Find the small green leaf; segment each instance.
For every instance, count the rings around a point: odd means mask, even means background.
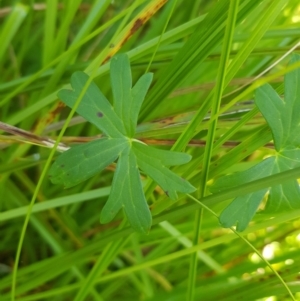
[[[272,130],[274,141],[275,146],[277,150],[280,150],[284,143],[283,141],[284,137],[283,132],[285,127],[282,123],[281,117],[281,113],[284,109],[284,105],[283,101],[269,84],[265,84],[262,88],[257,89],[255,93],[256,104],[264,117],[267,121]]]
[[[296,180],[289,182],[246,195],[235,198],[225,209],[220,216],[220,223],[225,227],[231,227],[237,223],[237,230],[241,231],[245,230],[255,213],[266,193],[269,192],[266,209],[269,212],[274,212],[282,210],[286,210],[300,208],[300,194],[299,185]],[[219,192],[226,189],[244,184],[251,181],[259,179],[300,166],[300,150],[292,150],[290,151],[284,151],[275,156],[265,159],[260,163],[245,171],[222,177],[216,181],[210,190],[213,192]]]
[[[51,168],[49,177],[53,183],[60,183],[68,187],[75,185],[91,177],[117,159],[117,165],[109,198],[102,211],[100,219],[102,223],[110,222],[121,208],[123,208],[130,224],[137,232],[148,233],[151,226],[151,214],[143,190],[138,165],[164,189],[166,193],[173,199],[177,198],[176,191],[185,192],[191,192],[196,189],[187,181],[181,178],[167,168],[166,166],[179,165],[189,162],[192,157],[187,154],[156,149],[143,144],[132,138],[135,131],[139,111],[152,80],[152,74],[145,74],[137,82],[135,86],[131,89],[132,81],[128,55],[121,54],[114,57],[111,62],[111,80],[114,99],[114,109],[95,84],[91,82],[86,89],[85,85],[91,80],[84,72],[77,72],[72,75],[71,82],[73,90],[63,90],[59,92],[59,96],[63,102],[72,108],[85,88],[85,92],[76,112],[99,128],[108,137],[82,145],[73,147],[65,153],[59,156]]]
[[[131,92],[132,100],[130,108],[130,121],[128,122],[131,122],[133,128],[136,129],[138,119],[138,115],[147,92],[151,84],[153,78],[153,74],[152,73],[148,73],[141,76],[133,88]]]
[[[155,181],[165,192],[171,199],[177,199],[177,195],[176,191],[186,193],[190,193],[196,190],[196,188],[192,186],[189,182],[182,178],[178,176],[163,165],[163,164],[160,160],[149,154],[149,152],[145,152],[140,150],[140,145],[137,143],[133,143],[133,147],[137,160],[139,167]]]
[[[120,138],[124,137],[125,133],[125,129],[122,121],[116,114],[109,102],[98,88],[95,83],[91,82],[78,107],[76,111],[79,114],[87,120],[92,123],[107,135],[113,138]],[[58,96],[63,102],[71,108],[73,108],[74,105],[89,78],[84,72],[75,72],[71,78],[71,84],[74,91],[68,90],[63,90],[59,91]]]
[[[134,143],[134,148],[138,150],[143,153],[158,159],[162,162],[162,164],[166,166],[170,166],[181,165],[187,163],[191,160],[191,156],[185,153],[170,151],[163,150],[152,147],[150,147],[144,143],[136,142],[134,140],[133,145]]]
[[[98,173],[110,164],[117,159],[122,150],[128,145],[128,140],[120,138],[116,139],[107,138],[103,138],[81,145],[74,146],[64,153],[59,156],[51,167],[49,173],[49,177],[54,184],[62,184],[67,188],[78,184],[88,179]]]
[[[263,178],[271,174],[275,159],[274,157],[270,157],[255,165],[247,170],[227,175],[220,178],[216,180],[212,186],[210,187],[210,191],[214,193],[220,192],[226,189],[229,189],[255,180]]]
[[[241,196],[236,198],[223,210],[221,216],[220,214],[219,220],[222,226],[226,228],[232,227],[236,224],[237,231],[244,231],[255,214],[260,204],[262,199],[268,190],[269,189],[264,189],[245,196]]]
[[[115,173],[109,198],[102,210],[100,218],[101,223],[106,223],[111,221],[115,216],[119,210],[123,207],[131,225],[137,232],[148,233],[151,226],[151,214],[144,195],[141,181],[135,155],[130,148],[126,148],[121,154],[118,161],[117,168]]]
[[[275,186],[270,189],[266,210],[269,212],[277,212],[281,210],[290,210],[300,208],[300,192],[299,185],[296,179],[285,183],[281,185]],[[300,167],[300,149],[293,149],[291,150],[284,150],[279,153],[276,161],[273,168],[273,174],[274,174],[291,169],[298,167]]]
[[[298,69],[293,71],[285,76],[285,97],[283,101],[269,84],[257,89],[255,96],[255,101],[262,114],[266,119],[272,131],[275,147],[277,152],[275,156],[266,159],[248,170],[231,175],[225,176],[217,180],[211,188],[211,191],[217,192],[255,180],[279,173],[293,168],[300,167],[300,113],[300,70]],[[300,208],[300,194],[299,183],[295,180],[288,182],[246,195],[235,198],[224,210],[220,216],[220,223],[225,227],[230,227],[237,224],[237,231],[243,231],[252,219],[262,200],[268,191],[267,204],[265,210],[269,212],[296,209]],[[300,56],[294,55],[291,61],[293,63],[300,60]]]
[[[266,85],[256,90],[256,104],[267,121],[272,131],[277,152],[287,148],[300,147],[300,119],[299,115],[300,109],[300,70],[299,68],[285,75],[285,95],[284,100],[280,98],[270,85]],[[292,64],[300,60],[300,55],[293,55],[290,64]]]
[[[132,79],[131,74],[129,58],[126,54],[119,54],[111,59],[110,67],[111,71],[110,73],[111,77],[112,90],[114,99],[114,108],[116,113],[119,117],[124,123],[128,136],[132,137],[134,133],[134,128],[129,120],[130,120],[130,112],[132,100],[131,97]]]
[[[252,219],[256,212],[260,204],[262,199],[268,190],[268,187],[266,189],[259,191],[246,195],[237,197],[224,209],[219,218],[220,222],[223,227],[229,227],[233,226],[237,223],[237,230],[241,231],[245,230],[249,223]],[[220,192],[223,190],[238,186],[257,179],[260,179],[269,175],[272,174],[272,171],[275,159],[274,157],[265,160],[249,169],[245,171],[236,173],[222,177],[216,181],[210,189],[213,192]]]

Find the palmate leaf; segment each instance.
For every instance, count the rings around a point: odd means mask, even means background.
[[[212,192],[219,192],[225,189],[236,186],[294,168],[300,167],[300,95],[300,70],[298,69],[291,72],[285,76],[285,100],[280,98],[270,85],[266,85],[258,89],[255,94],[255,100],[256,104],[267,121],[272,131],[275,147],[277,152],[275,156],[267,158],[260,163],[245,171],[222,177],[215,182],[211,189]],[[268,193],[267,204],[265,210],[271,212],[300,208],[300,191],[298,182],[294,180],[286,183],[268,188],[243,196],[235,198],[224,210],[220,216],[220,223],[225,227],[230,227],[236,224],[238,231],[244,231],[253,217],[266,193]],[[300,60],[300,56],[294,55],[291,61],[293,63]]]
[[[86,88],[89,78],[84,72],[75,72],[70,79],[73,90],[62,90],[57,94],[63,102],[72,108],[83,91],[85,92],[76,111],[102,131],[106,137],[88,143],[83,145],[75,146],[59,156],[50,169],[49,176],[52,182],[56,184],[60,183],[67,187],[73,186],[91,177],[116,160],[117,164],[116,170],[113,180],[110,196],[101,213],[100,222],[105,223],[110,222],[122,207],[132,227],[138,232],[147,233],[151,226],[151,214],[144,194],[138,166],[149,176],[160,185],[167,195],[173,199],[177,199],[177,191],[185,193],[196,190],[189,182],[181,178],[170,170],[168,166],[184,164],[191,160],[191,156],[181,153],[156,149],[148,146],[132,138],[135,132],[139,111],[152,80],[152,73],[144,74],[137,82],[133,88],[129,60],[127,55],[121,54],[112,58],[111,65],[111,79],[114,102],[114,108],[92,81]]]

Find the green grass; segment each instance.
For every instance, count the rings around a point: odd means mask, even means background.
[[[208,188],[220,176],[249,168],[274,153],[271,132],[253,102],[255,89],[269,82],[280,96],[284,94],[283,75],[299,67],[299,63],[287,67],[290,56],[285,56],[299,41],[299,5],[297,0],[182,1],[106,1],[102,0],[50,1],[14,1],[2,0],[0,11],[0,96],[0,146],[0,300],[62,300],[173,300],[250,300],[282,301],[300,299],[299,267],[299,210],[278,212],[274,214],[258,213],[245,231],[241,233],[221,227],[217,218],[232,198],[299,177],[299,169],[291,170],[211,195]],[[188,163],[171,169],[188,180],[199,190],[191,196],[180,194],[178,201],[170,200],[160,188],[142,172],[144,191],[154,219],[149,235],[136,234],[129,226],[121,211],[110,224],[100,224],[100,212],[108,198],[116,165],[112,164],[100,174],[69,189],[50,183],[47,170],[59,153],[53,150],[55,143],[59,149],[99,138],[99,130],[60,104],[56,94],[63,88],[69,89],[72,72],[84,71],[90,75],[108,99],[113,99],[109,76],[109,59],[118,52],[126,52],[130,59],[134,84],[145,72],[153,72],[154,79],[141,109],[135,138],[162,149],[187,152],[194,158]],[[16,259],[18,245],[21,252],[18,265]],[[23,230],[24,241],[19,241]],[[25,218],[29,226],[24,227]],[[20,130],[31,132],[34,136]]]

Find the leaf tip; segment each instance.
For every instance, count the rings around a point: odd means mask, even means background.
[[[243,232],[247,227],[249,223],[250,222],[242,219],[234,218],[232,218],[232,217],[222,213],[225,211],[223,211],[219,218],[219,222],[222,227],[225,228],[230,228],[235,226],[237,232]]]
[[[151,228],[152,227],[147,227],[149,228],[144,228],[146,229],[142,228],[140,233],[145,235],[149,235]]]
[[[131,225],[134,230],[140,234],[147,235],[149,235],[151,228],[151,221],[150,219],[150,224],[145,225],[147,224],[142,225],[142,224],[137,227],[133,225]]]
[[[107,212],[108,211],[102,210],[100,216],[100,223],[102,224],[106,224],[110,222],[111,222],[115,215],[111,212],[109,215]]]

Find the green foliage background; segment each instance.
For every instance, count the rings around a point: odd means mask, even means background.
[[[243,0],[233,1],[239,5],[236,14],[229,7],[230,1],[158,1],[55,0],[41,1],[2,1],[0,11],[0,66],[1,70],[0,87],[1,146],[0,159],[0,300],[186,300],[291,300],[287,290],[273,271],[278,272],[297,300],[299,293],[299,210],[256,215],[248,228],[240,235],[221,227],[214,213],[218,215],[234,197],[279,183],[287,178],[293,179],[299,174],[292,170],[278,176],[211,195],[202,186],[210,185],[220,176],[249,168],[274,153],[271,132],[253,102],[255,88],[269,82],[281,97],[284,92],[283,77],[288,71],[289,56],[283,56],[298,43],[300,10],[298,1]],[[62,88],[68,88],[72,72],[81,70],[92,76],[108,99],[113,99],[109,78],[109,58],[118,51],[119,47],[130,56],[134,82],[147,71],[154,72],[153,83],[142,107],[135,138],[159,148],[183,151],[193,156],[192,162],[171,169],[190,181],[200,191],[194,194],[196,201],[182,194],[177,201],[169,199],[163,192],[144,176],[144,190],[153,215],[153,225],[149,235],[141,235],[133,232],[120,212],[111,224],[104,225],[99,224],[100,211],[108,198],[115,164],[111,165],[102,173],[79,185],[66,189],[51,183],[46,176],[47,159],[57,138],[63,133],[58,149],[99,138],[98,129],[59,104],[56,93]],[[20,237],[25,217],[29,218],[28,204],[35,201],[25,234],[18,268],[12,277]],[[232,28],[233,44],[226,39],[225,28],[228,21],[228,11],[233,13],[237,24]],[[211,109],[216,103],[216,95],[222,95],[218,122],[212,127]],[[199,200],[214,212],[204,210],[195,223],[195,212],[201,208]],[[222,56],[229,51],[229,63],[221,69]],[[254,246],[272,266],[273,272],[253,248]],[[206,140],[208,129],[213,129],[213,140]],[[152,16],[158,4],[165,4]],[[20,129],[36,134],[23,133]],[[246,244],[242,237],[253,245]]]

